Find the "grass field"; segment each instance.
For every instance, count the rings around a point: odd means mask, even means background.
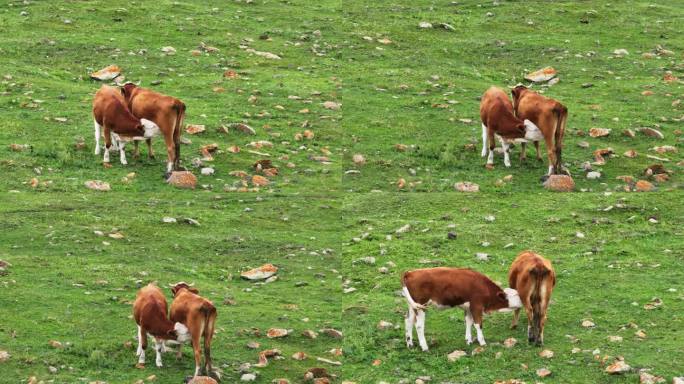
[[[307,368],[324,367],[337,377],[333,382],[404,383],[429,375],[433,382],[487,383],[512,377],[531,382],[634,382],[641,367],[668,378],[682,375],[682,257],[682,159],[681,150],[684,40],[677,26],[684,22],[684,1],[650,2],[393,1],[158,1],[153,2],[95,1],[0,1],[0,173],[0,260],[12,264],[0,273],[0,350],[10,354],[0,365],[0,383],[22,383],[34,376],[46,383],[134,382],[178,383],[195,368],[188,346],[181,362],[166,354],[162,370],[155,367],[150,349],[146,370],[135,370],[135,327],[130,308],[138,287],[149,282],[193,281],[217,305],[219,314],[213,356],[227,383],[240,381],[242,363],[256,363],[259,350],[279,348],[283,357],[264,368],[249,368],[263,384],[282,377],[299,384]],[[403,299],[396,295],[403,270],[434,265],[471,266],[503,282],[511,259],[522,249],[533,249],[552,259],[559,276],[545,339],[555,358],[543,361],[524,341],[523,330],[508,331],[509,315],[488,316],[484,329],[489,345],[482,354],[448,363],[446,353],[465,349],[461,311],[428,313],[429,353],[406,349],[403,340]],[[153,141],[157,159],[132,159],[123,167],[115,154],[109,168],[94,153],[91,98],[101,84],[88,75],[112,63],[121,67],[126,80],[181,98],[187,106],[186,124],[205,125],[205,133],[184,135],[180,162],[199,177],[197,190],[177,190],[163,182],[166,155],[162,139]],[[560,81],[551,87],[532,87],[563,102],[570,111],[563,157],[579,189],[595,193],[553,194],[543,191],[539,179],[547,170],[529,148],[527,164],[519,164],[515,148],[510,170],[497,155],[494,170],[486,170],[480,154],[479,95],[492,84],[505,88],[522,81],[525,73],[547,66],[556,67]],[[653,194],[625,194],[619,176],[642,178],[645,167],[660,162],[671,173]],[[239,279],[239,272],[269,262],[279,267],[278,280],[264,285]],[[634,369],[626,375],[608,376],[591,352],[598,348],[600,357],[622,355]],[[234,171],[255,175],[254,162],[268,158],[280,172],[260,188]],[[592,168],[603,173],[599,180],[586,180],[582,166],[596,149],[611,147],[616,155]],[[665,138],[627,137],[621,132],[642,127],[657,128]],[[452,192],[455,181],[477,182],[482,192],[470,196]],[[294,330],[286,339],[268,339],[263,335],[272,326]],[[85,189],[87,180],[103,180],[112,186],[106,194]],[[610,136],[595,139],[586,135],[591,127],[610,128]],[[256,130],[254,137],[225,126],[243,122]],[[202,159],[201,146],[217,143],[213,160]],[[344,339],[334,339],[318,332],[325,327],[344,331]],[[512,336],[520,341],[511,351],[497,344]],[[544,365],[554,373],[542,381],[533,372]],[[642,307],[656,296],[664,303],[653,311]],[[635,337],[631,322],[647,333],[644,341]],[[395,324],[389,331],[376,329],[381,319]],[[201,176],[198,164],[215,169],[214,175]],[[320,333],[314,341],[301,335],[307,328]],[[298,350],[310,355],[304,362],[290,358]],[[395,229],[411,223],[411,231],[397,237]],[[489,253],[489,262],[476,262],[476,252]],[[340,367],[315,360],[316,356],[344,363]],[[581,328],[583,319],[594,320],[596,328]],[[654,146],[672,146],[674,151],[656,153]],[[639,153],[635,159],[622,156],[630,148]],[[606,337],[620,335],[622,343],[609,343]],[[177,218],[179,223],[163,224],[164,216]],[[616,58],[615,49],[626,49],[630,54]],[[457,232],[457,240],[447,240],[447,231]],[[281,59],[262,57],[258,52],[272,53]],[[200,227],[185,223],[185,218],[198,220]],[[434,28],[419,28],[420,22],[431,22]],[[341,347],[344,357],[329,353]],[[161,51],[170,45],[176,54]]]
[[[540,178],[547,169],[546,153],[542,143],[543,163],[537,163],[529,146],[527,164],[521,165],[518,160],[519,148],[512,150],[512,168],[505,169],[501,155],[495,158],[495,170],[484,170],[485,159],[480,157],[481,133],[478,99],[490,85],[505,88],[523,82],[526,73],[551,65],[558,71],[559,83],[549,88],[532,87],[564,103],[569,111],[563,158],[579,189],[598,191],[620,189],[624,183],[614,178],[623,175],[640,176],[647,166],[658,161],[645,157],[651,155],[672,160],[665,165],[676,173],[661,189],[680,188],[681,153],[658,154],[650,148],[665,145],[679,146],[683,115],[682,104],[671,104],[682,97],[683,87],[680,81],[668,83],[663,80],[666,70],[682,78],[684,41],[675,27],[683,22],[682,2],[658,3],[638,1],[616,2],[533,2],[420,1],[416,2],[353,2],[353,6],[345,7],[345,14],[353,25],[346,59],[351,64],[341,68],[346,83],[343,91],[345,132],[353,143],[344,165],[345,170],[360,170],[344,176],[345,189],[364,191],[375,189],[396,191],[399,179],[405,179],[405,190],[428,191],[449,191],[457,181],[474,181],[485,191],[535,191],[541,188]],[[594,162],[593,151],[611,147],[617,156],[608,160],[604,166],[592,166],[603,174],[600,180],[586,180],[581,166],[584,161]],[[634,139],[623,136],[622,130],[656,126],[665,135],[663,140],[647,138],[639,133]],[[674,51],[676,56],[642,57],[642,53],[652,52],[658,45]],[[608,137],[590,138],[587,133],[592,126],[612,129]],[[351,161],[354,153],[364,154],[367,164],[359,168]],[[513,182],[497,186],[496,181],[513,174]],[[627,49],[629,55],[618,59],[613,53],[617,49]],[[630,149],[637,150],[637,158],[625,158],[622,153]],[[407,152],[395,151],[396,143],[408,146]],[[433,23],[432,29],[419,29],[420,22]],[[438,24],[447,23],[456,30],[448,31]],[[582,141],[587,141],[587,149],[577,146]],[[643,91],[652,91],[652,96],[642,96]]]
[[[569,195],[508,195],[495,203],[486,195],[466,196],[450,193],[434,194],[388,194],[346,198],[344,203],[346,244],[342,251],[346,288],[357,289],[343,296],[342,311],[345,329],[345,377],[353,377],[358,383],[411,382],[422,376],[430,376],[433,382],[486,383],[511,379],[566,383],[638,382],[637,369],[647,368],[671,381],[673,376],[682,376],[684,293],[682,289],[684,246],[682,225],[684,210],[669,204],[667,195],[588,195],[581,200]],[[405,299],[399,295],[401,273],[406,270],[436,266],[471,267],[506,285],[508,268],[517,254],[530,248],[552,260],[557,276],[545,332],[545,348],[554,351],[554,358],[546,359],[536,356],[543,348],[528,346],[524,311],[518,330],[509,330],[511,314],[496,313],[485,317],[483,331],[488,344],[482,353],[472,356],[475,345],[467,347],[464,338],[463,310],[427,310],[426,335],[431,350],[407,349],[404,336]],[[614,362],[616,356],[622,356],[635,372],[621,376],[610,376],[604,372],[605,366]],[[469,355],[450,363],[446,356],[455,350],[465,350]],[[534,372],[544,366],[553,373],[544,380],[538,378]],[[651,311],[643,308],[655,298],[662,299],[663,305]],[[516,338],[519,343],[510,350],[501,343],[510,337]],[[489,261],[477,261],[476,252],[489,254]],[[583,328],[581,324],[587,318],[597,325],[593,328]],[[380,320],[392,323],[390,329],[378,329]],[[408,223],[412,227],[401,235],[394,232]],[[609,342],[608,336],[622,336],[622,342]],[[642,329],[647,337],[642,340],[634,334]],[[456,239],[448,239],[447,232],[456,233]],[[594,353],[606,361],[605,365],[596,359]],[[484,218],[490,214],[496,219],[490,222]]]

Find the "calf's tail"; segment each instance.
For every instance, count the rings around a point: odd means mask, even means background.
[[[555,137],[554,139],[555,143],[556,161],[554,165],[554,173],[558,174],[562,173],[562,154],[563,138],[565,130],[566,123],[568,111],[566,107],[560,104],[558,104],[554,107],[553,111],[556,117]]]
[[[541,344],[542,321],[545,314],[544,312],[545,308],[546,292],[545,280],[550,276],[550,271],[544,265],[538,265],[529,270],[529,275],[532,282],[532,290],[530,296],[530,303],[532,307],[532,315],[531,340],[537,344]]]
[[[407,301],[409,305],[414,311],[417,310],[425,310],[426,306],[418,303],[414,301],[406,285],[406,280],[409,272],[406,272],[402,277],[402,290],[403,294]]]
[[[180,163],[180,141],[181,129],[185,114],[186,107],[184,103],[178,100],[174,102],[173,108],[177,114],[176,119],[173,130],[173,135],[175,150],[175,155],[174,168],[178,170]]]

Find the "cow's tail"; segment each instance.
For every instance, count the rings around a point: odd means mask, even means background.
[[[544,315],[544,310],[546,306],[545,300],[547,300],[548,295],[546,281],[550,276],[550,270],[540,263],[529,270],[529,273],[532,285],[532,289],[529,300],[532,307],[532,313],[531,340],[539,344],[541,343],[541,338],[542,322]]]
[[[202,332],[204,336],[204,346],[205,366],[206,374],[210,375],[214,374],[212,367],[211,350],[211,343],[214,333],[215,320],[217,316],[217,311],[215,307],[212,303],[205,301],[200,308],[200,313],[204,316],[203,323]]]
[[[425,310],[426,306],[418,303],[414,301],[406,285],[406,281],[407,277],[410,272],[405,272],[402,277],[402,292],[407,301],[410,308],[415,311],[418,310]]]
[[[186,107],[184,103],[178,100],[177,99],[174,103],[172,108],[176,111],[177,114],[175,123],[173,129],[173,138],[174,140],[175,152],[174,169],[178,169],[180,164],[180,137],[181,133],[182,125],[184,119]]]
[[[566,107],[559,103],[557,103],[553,110],[556,117],[555,138],[554,136],[555,146],[556,161],[554,165],[554,173],[558,174],[562,174],[562,154],[563,140],[565,129],[568,111]]]

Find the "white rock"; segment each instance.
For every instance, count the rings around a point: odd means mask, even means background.
[[[476,253],[476,259],[480,261],[488,261],[488,259],[489,255],[486,253]]]
[[[209,167],[205,167],[201,169],[201,174],[206,176],[213,175],[215,171],[214,168]]]
[[[256,380],[256,376],[255,374],[247,373],[242,375],[240,380],[245,382],[254,381]]]
[[[596,171],[590,171],[592,172],[588,172],[586,176],[587,178],[588,179],[593,180],[598,179],[601,177],[601,173]]]
[[[613,51],[613,54],[617,56],[625,56],[629,54],[627,50],[625,49],[617,49]]]
[[[423,21],[419,23],[419,27],[424,29],[428,29],[433,28],[433,25],[431,23]]]
[[[460,350],[456,350],[446,356],[450,362],[451,362],[455,361],[467,355],[468,354],[464,351]]]
[[[162,220],[163,223],[175,223],[178,221],[173,217],[163,217]]]

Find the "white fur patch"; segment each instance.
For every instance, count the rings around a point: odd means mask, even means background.
[[[525,139],[531,141],[540,141],[544,139],[542,131],[534,123],[527,119],[524,120],[525,130]]]
[[[519,294],[516,289],[508,288],[504,288],[504,291],[506,295],[508,302],[508,306],[507,310],[516,309],[516,308],[520,308],[522,307],[522,303]]]
[[[175,330],[177,334],[177,339],[175,340],[179,343],[183,343],[186,342],[191,339],[191,335],[189,332],[188,328],[183,324],[177,321],[174,325],[174,330]]]
[[[151,138],[160,134],[160,128],[153,122],[149,120],[142,118],[144,119],[140,119],[140,121],[144,128],[145,134],[144,132],[144,137],[147,138]]]

